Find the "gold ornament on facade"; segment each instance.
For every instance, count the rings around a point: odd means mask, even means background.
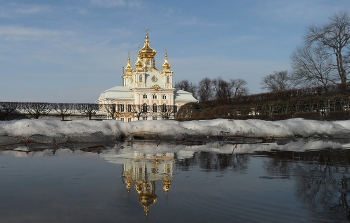
[[[151,87],[157,91],[161,88],[160,87],[159,85],[155,85]]]
[[[153,83],[154,82],[157,82],[158,79],[157,78],[154,74],[151,79]]]

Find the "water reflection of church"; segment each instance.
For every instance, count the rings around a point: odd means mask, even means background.
[[[173,175],[174,153],[154,154],[144,154],[139,152],[135,152],[133,158],[127,160],[130,162],[124,163],[122,176],[123,175],[126,186],[128,192],[130,192],[131,188],[133,182],[135,182],[135,188],[138,194],[138,200],[141,205],[143,205],[146,216],[149,214],[150,206],[157,201],[156,188],[155,181],[162,181],[163,185],[163,189],[167,196],[169,190],[171,186],[171,182]]]

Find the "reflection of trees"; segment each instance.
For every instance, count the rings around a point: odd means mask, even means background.
[[[327,150],[323,151],[295,152],[281,152],[267,153],[268,157],[272,157],[271,161],[265,163],[264,167],[271,175],[283,175],[296,180],[296,191],[295,196],[303,202],[307,204],[310,210],[314,211],[318,214],[323,213],[331,216],[335,218],[339,218],[339,216],[346,216],[347,220],[350,220],[350,207],[347,195],[350,191],[349,185],[350,179],[349,165],[350,159],[350,151],[344,150]]]
[[[242,171],[246,170],[248,166],[249,156],[248,154],[219,154],[212,152],[195,152],[191,158],[187,158],[180,160],[176,162],[177,167],[184,171],[190,170],[189,168],[194,166],[198,166],[202,169],[208,172],[215,171],[225,171],[231,169],[234,171]]]

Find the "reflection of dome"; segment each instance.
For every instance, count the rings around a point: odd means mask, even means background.
[[[162,181],[163,185],[163,189],[166,195],[167,195],[171,187],[171,183],[173,174],[174,153],[142,153],[138,151],[135,151],[131,153],[127,153],[120,156],[120,161],[122,161],[124,165],[122,174],[128,192],[130,192],[131,187],[133,182],[135,182],[134,188],[137,192],[138,196],[138,200],[141,205],[143,205],[146,216],[148,216],[150,211],[150,206],[157,202],[156,187],[156,181]]]
[[[171,180],[170,176],[166,175],[165,175],[163,179],[163,189],[167,196],[169,189],[170,191],[171,185]]]
[[[135,189],[137,190],[138,194],[138,200],[141,205],[143,205],[146,216],[148,216],[149,212],[149,207],[157,201],[157,196],[155,193],[155,182],[153,181],[147,181],[143,180],[145,181],[137,181],[135,185]]]
[[[132,181],[132,178],[128,177],[128,179],[127,177],[125,181],[126,183],[126,187],[129,194],[130,192],[131,185]]]
[[[147,217],[149,213],[149,207],[157,201],[157,195],[152,193],[150,194],[145,194],[141,193],[138,198],[140,205],[141,203],[144,207],[144,210]]]

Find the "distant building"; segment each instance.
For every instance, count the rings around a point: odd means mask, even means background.
[[[187,103],[197,101],[190,92],[175,89],[173,83],[173,71],[169,70],[171,68],[166,51],[161,71],[156,68],[155,57],[157,51],[150,47],[148,32],[146,31],[144,46],[138,52],[138,57],[136,63],[134,64],[135,68],[131,67],[130,58],[128,54],[127,63],[122,75],[123,81],[123,86],[116,86],[101,93],[98,102],[107,114],[109,118],[117,119],[126,122],[138,120],[163,119],[171,119],[180,107]]]

